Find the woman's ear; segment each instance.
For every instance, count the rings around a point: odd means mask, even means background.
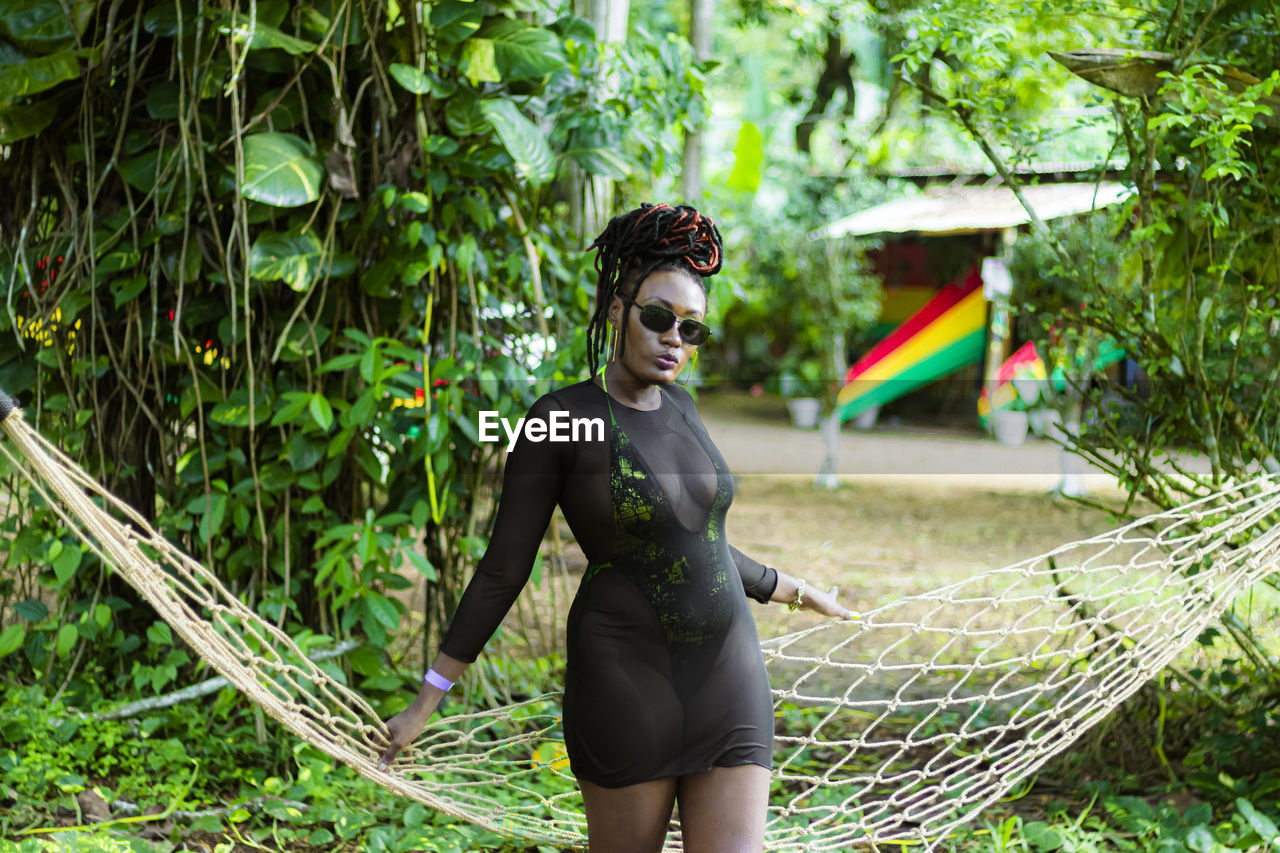
[[[624,306],[622,301],[616,294],[611,296],[607,312],[608,321],[614,330],[620,328],[622,312]]]

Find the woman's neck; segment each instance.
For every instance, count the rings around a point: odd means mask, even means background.
[[[641,410],[654,410],[661,406],[661,393],[658,385],[643,382],[617,362],[611,362],[606,365],[602,378],[601,386],[611,397],[624,405]]]

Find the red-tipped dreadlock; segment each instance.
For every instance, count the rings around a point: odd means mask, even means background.
[[[631,288],[630,296],[651,273],[661,270],[680,270],[690,273],[702,286],[704,277],[716,274],[722,268],[722,240],[714,222],[690,206],[642,203],[640,207],[615,217],[588,248],[598,250],[594,265],[598,275],[596,306],[588,330],[588,355],[592,373],[596,371],[608,332],[607,312],[610,301],[624,284]],[[620,357],[625,348],[626,326],[623,322],[618,344]]]

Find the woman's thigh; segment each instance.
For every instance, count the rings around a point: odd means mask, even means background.
[[[665,841],[676,796],[677,778],[670,777],[617,788],[607,788],[579,779],[588,825],[590,853],[654,853],[661,850]]]
[[[763,848],[771,771],[759,765],[748,764],[734,767],[717,767],[702,773],[680,777],[677,794],[683,845],[685,853],[759,853]]]

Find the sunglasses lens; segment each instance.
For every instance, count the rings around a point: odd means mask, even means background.
[[[697,321],[687,319],[682,321],[679,328],[679,332],[683,340],[690,345],[696,346],[705,342],[709,336],[710,332],[709,327]]]
[[[661,333],[669,330],[678,318],[672,311],[656,304],[650,304],[642,307],[639,316],[641,324],[653,331]],[[679,333],[683,341],[694,346],[704,343],[710,335],[710,328],[704,324],[692,319],[684,319],[679,322]]]

